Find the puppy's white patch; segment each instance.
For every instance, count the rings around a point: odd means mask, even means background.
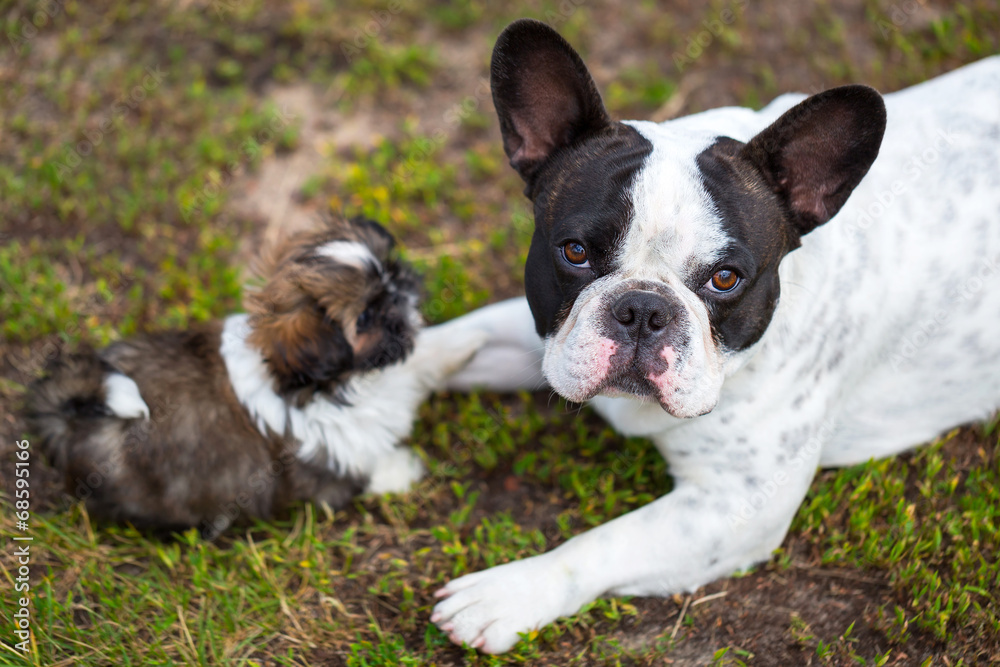
[[[339,263],[363,269],[370,265],[380,269],[380,263],[372,254],[370,250],[365,244],[356,241],[332,241],[316,248],[316,255],[329,258]]]
[[[379,459],[366,487],[366,492],[379,494],[388,493],[403,493],[409,491],[414,484],[422,478],[424,471],[423,463],[408,447],[398,447]]]
[[[291,406],[274,391],[274,382],[259,351],[245,342],[250,330],[247,314],[229,316],[225,321],[220,349],[235,393],[262,432],[272,431],[295,438],[301,444],[296,457],[342,473],[373,478],[386,456],[395,455],[398,443],[408,436],[419,405],[434,390],[442,386],[446,378],[464,365],[486,340],[481,331],[468,330],[448,324],[423,329],[418,334],[414,350],[404,362],[351,377],[341,389],[347,404],[336,403],[319,394],[302,408]],[[408,474],[387,472],[380,483],[387,490],[402,490],[403,478],[409,478],[405,488],[421,475],[411,466]]]
[[[399,405],[401,397],[389,391],[380,394],[372,391],[373,378],[378,372],[359,375],[347,382],[343,390],[350,405],[342,405],[319,395],[302,408],[291,406],[274,390],[274,381],[260,352],[245,341],[250,331],[247,315],[234,315],[226,319],[220,351],[225,361],[232,385],[239,400],[247,409],[263,434],[270,430],[281,435],[290,435],[300,442],[297,458],[317,463],[337,472],[366,476],[374,472],[376,460],[387,454],[409,431],[412,415]]]
[[[286,434],[287,414],[287,406],[284,400],[274,392],[273,386],[274,382],[259,351],[245,342],[251,330],[247,315],[241,314],[226,318],[221,338],[220,353],[224,360],[231,383],[238,399],[247,408],[258,427],[265,435],[268,428],[281,435]]]
[[[106,393],[105,405],[118,417],[124,419],[133,419],[142,417],[148,419],[150,415],[149,408],[142,398],[137,384],[130,378],[120,373],[110,373],[104,379],[104,386]]]

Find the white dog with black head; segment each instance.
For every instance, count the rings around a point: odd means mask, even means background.
[[[1000,405],[1000,57],[990,58],[884,98],[865,86],[844,86],[812,96],[784,95],[760,111],[727,107],[661,123],[610,120],[588,70],[574,50],[545,24],[523,19],[501,33],[492,56],[492,88],[506,152],[533,202],[536,227],[526,266],[526,298],[491,306],[466,317],[491,332],[491,342],[451,385],[502,390],[548,384],[567,400],[588,402],[623,434],[649,437],[667,460],[676,485],[666,497],[572,539],[548,553],[459,578],[444,586],[432,618],[453,639],[492,653],[507,651],[525,631],[538,628],[602,595],[666,595],[692,589],[766,559],[781,543],[818,467],[848,465],[901,452],[960,424],[985,418]]]

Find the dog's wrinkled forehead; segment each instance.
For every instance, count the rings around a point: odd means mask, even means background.
[[[683,283],[700,269],[721,259],[732,240],[726,231],[712,198],[706,190],[696,159],[715,140],[715,136],[672,132],[656,124],[645,122],[629,122],[632,126],[651,142],[653,149],[636,176],[629,195],[632,205],[632,217],[617,256],[618,273],[625,277],[673,282],[677,278]]]

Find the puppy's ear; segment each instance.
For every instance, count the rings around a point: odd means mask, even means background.
[[[355,234],[367,245],[374,255],[379,256],[386,256],[392,250],[395,245],[395,238],[380,224],[373,220],[359,216],[352,219],[350,222],[354,229]]]
[[[327,390],[354,367],[353,351],[339,326],[324,318],[317,304],[299,303],[288,309],[286,304],[268,302],[265,294],[256,295],[251,302],[251,332],[248,339],[250,344],[258,348],[277,381],[279,393],[288,393],[309,387]]]
[[[530,186],[539,167],[555,152],[591,133],[608,126],[611,122],[592,77],[578,54],[560,35],[544,23],[528,19],[521,19],[509,25],[499,36],[493,51],[491,67],[491,83],[494,105],[498,113],[504,148],[512,166]]]
[[[868,171],[878,154],[886,124],[885,104],[878,92],[868,86],[850,85],[836,88],[811,96],[785,113],[771,125],[756,136],[743,148],[742,155],[754,164],[791,213],[793,224],[800,235],[806,234],[827,221],[836,214]]]

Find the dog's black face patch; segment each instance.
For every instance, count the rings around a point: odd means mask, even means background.
[[[744,262],[749,268],[747,284],[731,298],[706,299],[714,335],[724,346],[736,352],[758,341],[771,320],[780,290],[777,270],[781,258],[799,245],[800,238],[836,215],[877,157],[886,123],[885,105],[877,92],[865,86],[843,86],[806,98],[746,143],[721,137],[696,157],[704,186],[714,203],[732,247],[726,249],[736,263]]]
[[[652,144],[632,127],[617,123],[582,142],[554,156],[539,173],[531,192],[534,202],[535,229],[525,268],[525,283],[529,285],[528,298],[539,335],[546,336],[556,331],[565,319],[580,292],[592,281],[613,271],[616,252],[625,236],[633,211],[629,194],[637,174],[652,150]],[[564,247],[572,241],[583,246],[589,266],[576,266],[564,256]]]
[[[704,186],[718,212],[723,230],[730,242],[722,258],[695,275],[692,287],[696,292],[711,279],[714,272],[721,268],[734,269],[744,281],[732,296],[701,293],[707,308],[714,338],[731,351],[743,350],[758,341],[771,321],[780,293],[778,269],[781,258],[798,245],[798,239],[791,231],[787,212],[755,167],[740,154],[746,144],[723,136],[699,154],[696,160]]]

